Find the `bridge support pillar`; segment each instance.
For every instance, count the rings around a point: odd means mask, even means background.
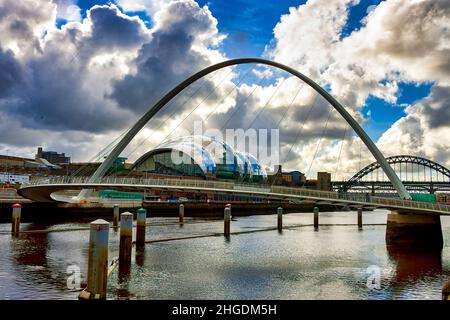
[[[442,234],[440,216],[434,215],[409,214],[403,212],[391,211],[387,218],[386,235],[386,244],[407,247],[430,247],[442,249],[443,245],[443,238]]]

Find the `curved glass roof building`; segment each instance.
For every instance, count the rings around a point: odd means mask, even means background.
[[[137,171],[163,174],[176,175],[210,177],[220,179],[232,179],[240,181],[257,182],[264,181],[267,177],[267,173],[254,156],[234,149],[227,143],[214,137],[202,136],[187,136],[164,142],[154,149],[146,153],[135,162],[133,169]]]

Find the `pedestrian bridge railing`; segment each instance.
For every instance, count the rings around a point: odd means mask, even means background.
[[[353,203],[365,205],[371,205],[375,207],[385,207],[420,209],[432,211],[450,212],[450,206],[443,204],[422,202],[395,198],[377,197],[366,194],[356,194],[314,190],[303,188],[298,188],[278,186],[247,184],[207,180],[169,179],[165,179],[125,177],[103,177],[91,182],[90,177],[77,177],[55,176],[35,179],[21,186],[24,187],[38,185],[57,185],[61,184],[88,185],[121,185],[159,187],[163,188],[168,187],[175,187],[204,190],[244,193],[253,193],[264,196],[293,196],[296,198],[308,198],[339,203]]]

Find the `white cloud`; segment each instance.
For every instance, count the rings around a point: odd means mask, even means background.
[[[151,88],[167,89],[170,81],[181,81],[187,76],[212,63],[224,59],[221,53],[215,48],[223,38],[217,31],[217,21],[206,7],[201,9],[193,0],[167,2],[155,13],[153,29],[148,29],[141,19],[124,14],[115,5],[95,6],[87,11],[87,17],[81,21],[76,14],[77,10],[67,12],[73,1],[14,1],[7,0],[0,11],[0,29],[5,35],[0,41],[0,117],[5,121],[2,129],[6,130],[0,139],[2,147],[21,146],[19,153],[23,155],[38,144],[64,148],[78,148],[78,160],[108,144],[111,136],[115,136],[137,119],[164,91],[151,95]],[[114,86],[128,77],[137,77],[140,73],[149,76],[148,66],[152,66],[151,77],[142,82],[138,79],[133,85],[138,91],[146,93],[141,105],[129,104],[124,95],[118,104]],[[55,28],[56,18],[70,20],[60,29]],[[15,139],[6,134],[12,123],[17,134]],[[165,133],[175,119],[171,119],[162,128]],[[127,98],[136,100],[140,97],[126,91]],[[166,82],[163,78],[165,70],[168,72]],[[176,19],[171,19],[172,12],[176,12]],[[77,142],[77,137],[83,137],[83,142]],[[161,60],[155,65],[155,58]],[[183,115],[184,111],[180,110],[179,115]]]
[[[389,155],[402,152],[414,154],[419,153],[432,159],[448,163],[450,156],[447,140],[449,124],[447,114],[450,108],[448,99],[436,99],[449,93],[450,69],[450,39],[449,22],[450,4],[446,1],[423,0],[419,1],[388,0],[371,9],[361,28],[352,32],[349,36],[342,38],[341,32],[348,14],[348,6],[358,3],[346,0],[318,0],[309,2],[296,8],[291,8],[289,14],[283,16],[274,29],[274,42],[267,52],[274,60],[283,62],[309,75],[323,85],[328,85],[334,95],[356,115],[364,105],[368,96],[372,95],[392,103],[396,102],[399,93],[398,82],[434,82],[433,93],[424,101],[406,109],[407,115],[398,121],[383,135],[378,144],[385,153]],[[357,169],[352,161],[346,161],[342,170],[354,173]],[[325,151],[323,159],[317,162],[325,169],[329,160]],[[336,155],[337,150],[330,149],[328,155]],[[349,150],[344,148],[344,157],[348,157]],[[312,153],[311,147],[305,152]],[[363,161],[371,161],[370,157]],[[364,118],[359,116],[360,122]]]
[[[46,141],[48,146],[63,151],[76,148],[77,160],[86,159],[109,143],[111,139],[133,122],[168,90],[191,74],[226,58],[219,48],[225,37],[217,28],[218,22],[207,7],[200,7],[192,0],[155,1],[137,0],[116,0],[125,13],[113,5],[92,7],[84,20],[80,20],[78,8],[66,13],[62,7],[76,4],[72,1],[5,1],[0,6],[0,104],[0,148],[20,146],[23,155]],[[429,97],[406,108],[407,115],[395,123],[377,142],[387,156],[396,153],[417,153],[449,165],[449,146],[445,137],[449,135],[448,110],[450,73],[448,20],[449,6],[446,1],[413,1],[387,0],[371,9],[361,28],[343,39],[341,32],[347,22],[348,6],[358,4],[357,0],[315,0],[288,11],[274,29],[274,40],[265,55],[295,68],[330,88],[333,94],[348,107],[348,111],[362,123],[366,121],[360,111],[369,94],[393,103],[398,98],[400,82],[434,82],[433,92]],[[197,83],[155,118],[135,139],[125,153],[138,149],[133,158],[159,143],[196,106],[202,103],[188,120],[205,118],[214,110],[206,126],[221,128],[230,117],[227,128],[246,128],[251,124],[258,128],[272,128],[281,120],[281,160],[285,158],[292,144],[294,145],[284,166],[308,171],[331,107],[308,87],[302,87],[291,108],[287,109],[299,87],[299,81],[265,68],[256,67],[252,72],[264,82],[267,77],[277,77],[275,85],[244,85],[234,88],[240,77],[226,69],[205,81],[201,89],[187,104],[181,104],[202,82]],[[310,174],[320,170],[339,171],[338,178],[348,177],[374,159],[350,132],[346,124],[337,113],[333,111]],[[126,15],[132,11],[145,11],[152,18],[151,29],[139,18]],[[71,21],[59,29],[55,27],[56,17]],[[271,99],[272,94],[281,81],[284,87]],[[345,144],[337,143],[346,133]],[[208,96],[212,89],[220,84],[214,93]],[[16,138],[7,132],[19,132]],[[261,112],[269,98],[271,103]],[[311,104],[316,105],[310,113]]]
[[[76,0],[54,0],[57,5],[57,18],[66,20],[67,21],[76,21],[80,22],[81,20],[81,11],[80,7],[76,5]]]
[[[42,51],[41,42],[45,31],[53,28],[56,15],[56,5],[50,1],[30,0],[17,1],[13,0],[3,0],[0,4],[0,31],[1,37],[0,42],[2,50],[10,50],[19,58],[26,58]]]

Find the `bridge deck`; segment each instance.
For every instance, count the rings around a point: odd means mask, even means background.
[[[421,202],[391,198],[377,197],[361,194],[340,193],[288,187],[238,184],[226,182],[203,180],[163,179],[149,179],[121,177],[107,177],[98,179],[93,182],[88,182],[90,177],[78,177],[74,178],[64,177],[53,177],[38,180],[22,185],[18,192],[21,196],[37,201],[54,201],[50,195],[55,191],[79,188],[124,188],[179,190],[189,192],[202,192],[225,193],[260,196],[268,199],[291,200],[295,201],[302,200],[327,201],[335,205],[353,205],[364,207],[373,207],[390,209],[413,213],[420,213],[440,215],[450,215],[450,206],[442,204]]]

